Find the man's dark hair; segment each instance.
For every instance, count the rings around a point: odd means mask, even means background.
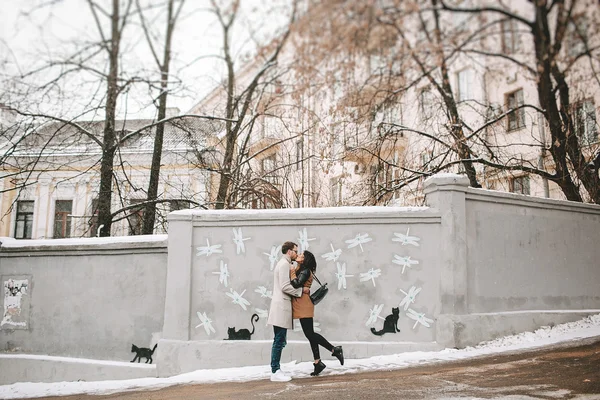
[[[286,254],[288,251],[289,250],[293,250],[295,246],[296,248],[298,244],[288,241],[282,245],[282,254]]]

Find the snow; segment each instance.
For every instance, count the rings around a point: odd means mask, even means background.
[[[423,212],[431,209],[426,206],[402,206],[346,206],[342,207],[317,207],[274,209],[241,209],[219,210],[204,210],[194,209],[173,211],[171,215],[222,215],[245,216],[270,216],[275,214],[303,216],[308,215],[342,216],[345,217],[349,215],[363,215],[382,214],[387,215],[395,213],[411,212],[409,213]]]
[[[81,245],[92,246],[105,245],[115,243],[138,243],[159,242],[166,241],[168,237],[165,233],[160,235],[148,235],[126,236],[101,237],[83,238],[51,239],[19,240],[8,237],[0,237],[1,248],[12,248],[36,246],[72,246]]]
[[[328,375],[339,375],[371,371],[397,369],[426,364],[455,360],[462,360],[482,356],[538,348],[554,344],[575,341],[587,338],[600,336],[600,313],[578,321],[549,327],[543,327],[535,331],[505,337],[460,350],[446,349],[435,352],[410,352],[392,355],[378,356],[365,359],[347,359],[343,367],[335,362],[328,363]],[[270,375],[269,365],[207,370],[200,370],[167,378],[148,378],[113,381],[44,383],[22,383],[0,386],[0,399],[33,398],[47,396],[63,396],[79,394],[103,395],[134,390],[155,390],[175,385],[226,382],[238,382],[267,379]],[[293,361],[282,365],[282,370],[296,378],[307,378],[312,370],[311,362],[297,363]]]

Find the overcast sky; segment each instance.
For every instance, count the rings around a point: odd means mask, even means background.
[[[73,43],[85,41],[91,42],[99,40],[86,0],[0,0],[0,62],[7,60],[4,70],[10,73],[26,72],[38,61],[52,58],[51,54],[71,54],[78,47]],[[213,56],[220,53],[222,33],[214,15],[206,10],[210,3],[206,0],[188,0],[183,11],[174,40],[174,59],[172,71],[181,78],[185,87],[175,96],[171,96],[169,105],[179,107],[183,113],[187,111],[214,87],[221,79],[224,65]],[[253,48],[248,33],[250,27],[254,28],[265,20],[261,14],[261,0],[243,0],[244,11],[234,43],[240,53],[251,53]],[[141,63],[143,68],[149,69],[154,68],[144,37],[140,29],[132,26],[129,32],[124,61],[125,67],[139,68]],[[144,100],[144,102],[130,101],[127,112],[129,116],[152,116],[155,111],[147,102],[145,87],[139,94],[130,94]],[[276,29],[274,25],[266,28],[272,31]],[[162,21],[158,21],[155,26],[162,26]],[[107,0],[100,0],[101,4]]]

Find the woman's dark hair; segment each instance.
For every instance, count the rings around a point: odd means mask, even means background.
[[[317,263],[315,257],[312,252],[307,251],[303,252],[304,256],[304,260],[303,265],[307,268],[311,270],[313,272],[315,272],[317,267]]]

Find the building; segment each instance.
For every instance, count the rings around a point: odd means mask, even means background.
[[[571,160],[579,155],[585,165],[599,154],[597,113],[600,102],[600,85],[595,72],[600,66],[588,51],[595,52],[600,40],[597,2],[580,3],[563,24],[564,38],[554,57],[568,89],[568,104],[562,102],[559,84],[552,88],[557,109],[553,122],[546,118],[537,81],[542,72],[536,72],[535,34],[523,21],[534,21],[535,10],[516,0],[500,4],[501,12],[440,12],[436,18],[429,2],[346,2],[342,4],[317,2],[302,17],[277,64],[265,77],[251,113],[245,116],[249,129],[238,137],[239,156],[247,158],[245,178],[271,188],[248,196],[242,201],[232,202],[233,206],[266,208],[381,204],[422,205],[422,182],[429,174],[441,171],[468,173],[470,163],[478,184],[485,188],[551,198],[566,198],[557,182],[558,168],[569,169],[583,201],[592,201],[593,193],[584,190]],[[573,126],[562,129],[569,147],[578,146],[562,167],[552,155],[559,152],[551,126],[556,120]],[[192,113],[223,110],[226,98],[223,88],[218,88],[195,107]],[[256,58],[237,74],[237,93],[242,93],[262,64]],[[484,5],[495,7],[497,2],[467,0],[448,3],[462,9]],[[560,22],[551,12],[544,16],[554,30]],[[435,38],[436,19],[443,36]],[[569,142],[568,135],[576,136],[577,143]]]
[[[34,239],[96,236],[99,228],[96,221],[101,149],[98,142],[102,136],[104,121],[78,121],[76,126],[56,120],[28,127],[22,122],[19,131],[3,143],[2,179],[0,183],[0,210],[3,217],[0,221],[0,236],[8,236],[20,239]],[[206,149],[205,137],[216,129],[213,125],[196,118],[180,118],[166,123],[165,127],[159,195],[155,233],[166,233],[166,213],[182,208],[207,207],[207,174],[202,156]],[[155,125],[155,120],[117,120],[119,142],[114,164],[112,207],[114,216],[111,234],[115,236],[140,234],[144,209],[131,206],[146,200],[146,196],[153,150]],[[167,118],[177,116],[180,110],[170,109]],[[12,146],[19,141],[20,146]]]

